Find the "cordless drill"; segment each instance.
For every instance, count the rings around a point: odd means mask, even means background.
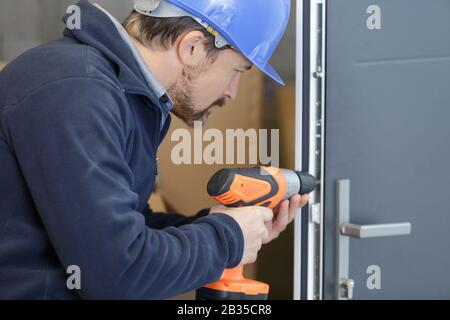
[[[316,178],[307,173],[272,167],[257,167],[245,169],[223,169],[214,174],[210,180],[207,187],[208,194],[220,203],[228,207],[261,206],[273,209],[282,201],[290,198],[296,194],[306,195],[315,190],[317,183]],[[264,300],[268,299],[269,285],[253,280],[244,278],[242,265],[235,268],[225,270],[220,280],[197,290],[197,300]]]

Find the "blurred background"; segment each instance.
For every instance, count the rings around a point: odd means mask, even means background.
[[[295,71],[295,1],[292,0],[292,13],[288,29],[272,60],[272,64],[286,82],[286,86],[282,87],[264,76],[258,70],[253,70],[243,77],[238,99],[225,108],[216,111],[211,117],[206,128],[231,129],[235,128],[280,129],[280,167],[294,168]],[[0,5],[0,68],[28,49],[61,37],[64,27],[62,19],[67,7],[77,1],[63,0],[1,0]],[[206,184],[211,175],[224,166],[192,165],[174,166],[170,160],[170,152],[173,145],[170,141],[170,131],[160,150],[160,181],[158,189],[151,199],[151,206],[156,211],[174,211],[187,215],[195,214],[198,210],[215,205],[206,193]],[[271,285],[270,299],[292,299],[293,281],[293,225],[277,240],[263,248],[256,264],[246,268],[247,274]],[[98,0],[90,2],[96,2],[122,22],[132,10],[132,0]],[[174,119],[172,129],[185,127],[180,121]],[[190,293],[179,298],[192,298],[194,294]]]

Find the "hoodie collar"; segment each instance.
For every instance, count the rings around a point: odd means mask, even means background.
[[[98,8],[107,15],[114,24],[118,32],[122,39],[128,46],[132,52],[135,59],[139,67],[141,73],[145,80],[147,84],[156,95],[160,102],[163,110],[163,116],[161,120],[161,128],[162,128],[168,115],[173,107],[173,103],[164,87],[162,85],[155,77],[151,72],[149,68],[145,62],[142,56],[132,39],[127,32],[119,22],[109,13],[106,10],[96,3],[93,5]]]
[[[77,29],[65,29],[64,35],[75,39],[82,43],[95,48],[101,52],[118,66],[119,70],[118,78],[123,88],[131,93],[140,94],[148,97],[157,105],[165,116],[162,118],[166,118],[171,109],[163,105],[167,103],[168,94],[159,95],[163,91],[156,92],[144,75],[139,62],[136,58],[131,47],[124,40],[114,22],[115,19],[102,9],[93,5],[86,0],[80,0],[77,5],[80,9],[81,19],[81,28]],[[63,20],[65,24],[70,14],[66,14]]]

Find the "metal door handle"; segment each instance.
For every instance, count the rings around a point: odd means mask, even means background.
[[[360,239],[369,238],[373,238],[393,236],[408,235],[411,233],[411,223],[407,222],[401,223],[381,224],[363,225],[354,224],[349,222],[350,212],[350,180],[337,180],[337,216],[341,235]]]
[[[409,223],[378,224],[368,225],[360,225],[348,223],[343,223],[341,226],[341,234],[351,237],[360,239],[369,238],[373,238],[393,236],[408,235],[411,233],[411,224]]]
[[[336,282],[336,299],[353,299],[355,282],[349,276],[349,266],[350,252],[349,248],[350,242],[350,237],[361,239],[393,236],[408,235],[411,233],[411,224],[407,222],[403,223],[360,225],[350,223],[350,179],[337,180],[337,227],[339,231],[337,234],[337,259]]]

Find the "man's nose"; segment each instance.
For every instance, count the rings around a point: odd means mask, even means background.
[[[240,80],[240,74],[238,74],[232,82],[228,88],[224,93],[225,96],[227,100],[233,100],[237,97]]]

